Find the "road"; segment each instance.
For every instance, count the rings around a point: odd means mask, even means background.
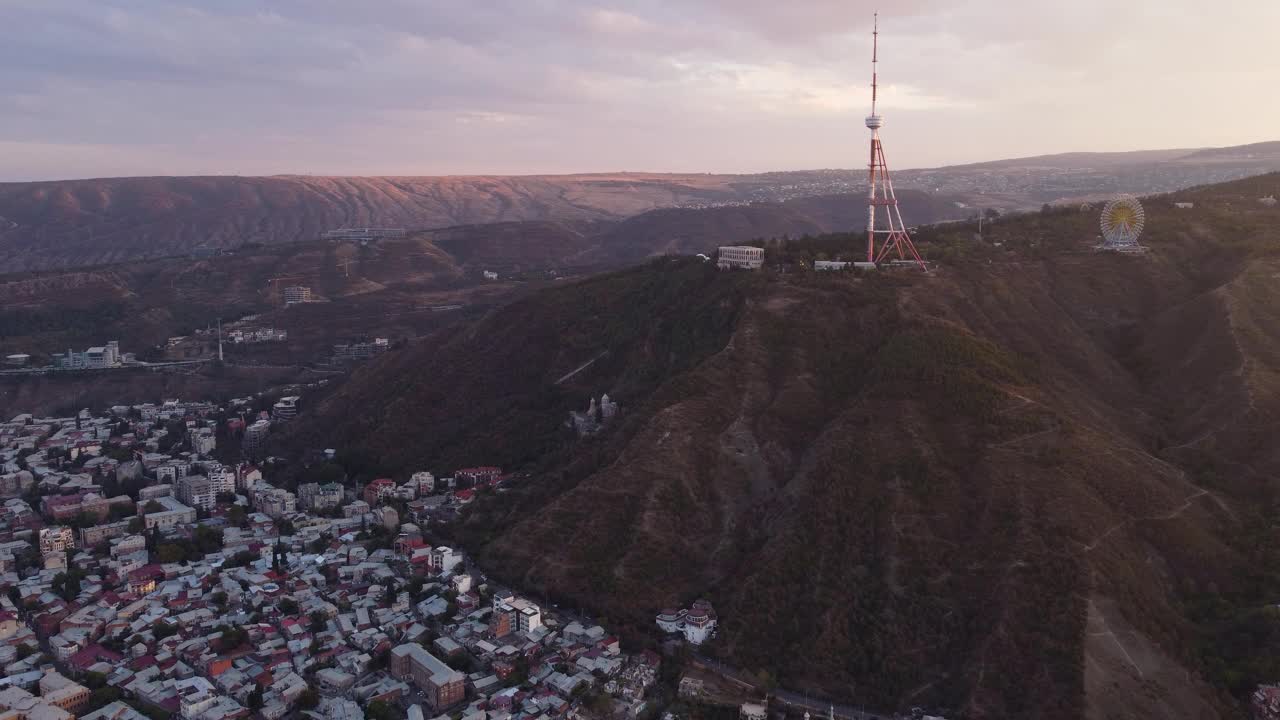
[[[827,718],[829,713],[833,713],[838,720],[878,720],[895,717],[891,714],[880,714],[869,712],[846,705],[832,705],[801,694],[781,689],[774,689],[770,695],[772,701],[791,709],[807,710],[816,718]],[[695,666],[717,674],[738,684],[760,690],[756,681],[749,673],[704,656],[696,655],[691,659]]]

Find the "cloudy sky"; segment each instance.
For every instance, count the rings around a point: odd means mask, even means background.
[[[733,172],[858,166],[864,153],[872,11],[881,8],[882,134],[891,165],[919,167],[1064,151],[1216,146],[1280,139],[1280,52],[1275,35],[1280,19],[1278,0],[1073,0],[648,0],[0,0],[0,181],[154,174],[408,174],[547,173],[620,170]]]

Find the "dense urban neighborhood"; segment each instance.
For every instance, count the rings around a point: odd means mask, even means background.
[[[629,653],[607,628],[494,584],[460,549],[431,543],[423,529],[456,516],[481,491],[498,490],[513,478],[496,467],[463,468],[440,478],[425,470],[399,481],[384,477],[352,486],[341,476],[296,484],[292,490],[269,482],[281,460],[262,457],[265,433],[293,418],[300,398],[290,395],[255,414],[242,399],[228,410],[206,402],[165,401],[55,418],[22,414],[0,425],[0,667],[0,718],[118,720],[170,717],[197,720],[244,717],[383,718],[494,720],[591,716],[639,718],[667,714],[679,687],[686,701],[701,694],[702,681],[670,677],[662,689],[663,654],[650,648]],[[704,643],[714,635],[716,611],[702,599],[688,609],[656,611],[655,632],[669,632],[666,648]]]

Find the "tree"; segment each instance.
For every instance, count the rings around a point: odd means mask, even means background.
[[[407,582],[406,589],[409,594],[411,602],[416,605],[422,598],[425,581],[421,576],[414,576]]]
[[[121,699],[123,693],[117,688],[108,686],[104,686],[95,689],[91,692],[85,712],[93,712]]]
[[[229,524],[243,528],[248,526],[248,514],[245,508],[240,505],[233,505],[227,510],[226,518]]]
[[[80,574],[78,570],[73,569],[70,573],[61,572],[55,575],[52,581],[51,586],[54,592],[58,594],[65,600],[70,602],[80,595],[81,587]]]
[[[248,633],[244,628],[227,625],[221,625],[214,630],[221,633],[220,646],[223,651],[229,651],[237,648],[245,644],[248,640]]]
[[[368,720],[398,720],[398,716],[393,707],[385,701],[381,700],[374,700],[368,704],[365,710],[365,715]]]
[[[328,619],[324,612],[318,610],[310,613],[309,618],[309,630],[314,634],[323,632],[327,629],[328,623]]]
[[[158,561],[164,564],[179,563],[186,559],[186,552],[181,546],[171,543],[166,543],[159,546],[156,553]]]
[[[297,614],[299,608],[296,602],[292,598],[286,597],[280,600],[277,604],[277,608],[282,614],[289,615]]]
[[[164,511],[164,506],[156,500],[153,499],[148,501],[144,506],[145,513],[150,514]]]
[[[987,208],[984,213],[985,217],[989,220],[994,220],[999,218],[1001,214],[998,209],[992,208]]]
[[[254,689],[250,693],[248,697],[248,706],[250,710],[257,710],[263,707],[264,703],[263,697],[264,693],[263,689],[260,685],[256,685]]]
[[[140,517],[134,516],[129,521],[127,529],[130,534],[140,534],[144,529],[144,520]]]
[[[196,547],[204,554],[215,552],[221,549],[223,545],[223,530],[219,528],[214,528],[203,526],[198,526],[193,535],[193,541]]]
[[[315,689],[308,687],[298,696],[297,702],[299,707],[305,710],[315,708],[319,703],[319,696]]]

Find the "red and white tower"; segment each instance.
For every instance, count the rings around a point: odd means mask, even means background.
[[[883,124],[883,118],[877,114],[878,18],[877,12],[873,32],[873,57],[872,112],[864,121],[871,132],[869,174],[867,238],[867,262],[881,263],[896,252],[897,259],[914,262],[922,269],[928,269],[911,240],[903,222],[879,135],[879,130]],[[887,219],[887,226],[883,229],[877,229],[878,208],[883,208]],[[877,234],[885,236],[877,253],[876,246]]]

